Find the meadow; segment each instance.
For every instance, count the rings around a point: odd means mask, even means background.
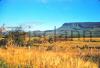
[[[75,37],[74,41],[59,41],[51,43],[45,42],[47,43],[36,44],[36,43],[31,46],[25,47],[17,47],[13,45],[7,46],[9,47],[3,48],[1,46],[0,51],[0,68],[100,68],[100,41],[99,43],[100,38],[94,38],[95,41],[88,41],[88,39],[87,37],[87,41],[82,41],[82,39],[81,37],[79,42]]]

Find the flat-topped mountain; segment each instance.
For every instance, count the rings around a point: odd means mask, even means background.
[[[57,29],[57,34],[65,34],[63,33],[67,32],[68,36],[71,36],[71,32],[72,30],[74,34],[72,35],[77,36],[80,34],[80,36],[83,36],[84,33],[82,32],[86,31],[86,34],[89,38],[90,34],[91,31],[92,37],[100,37],[100,22],[73,22],[71,23],[65,23],[60,27]],[[78,35],[78,33],[79,33],[79,34]]]
[[[65,23],[59,28],[57,29],[60,30],[67,30],[70,29],[68,30],[75,29],[81,29],[82,30],[87,29],[91,29],[100,28],[100,22],[74,22],[72,23]]]
[[[78,35],[76,31],[78,31],[80,34],[80,36],[83,36],[83,31],[87,31],[87,35],[88,37],[90,32],[91,32],[93,37],[100,37],[100,22],[72,22],[68,23],[65,23],[60,27],[56,29],[56,34],[59,35],[64,35],[66,31],[67,33],[68,34],[66,35],[71,36],[71,31],[74,31],[74,36],[77,36]],[[48,30],[44,31],[46,35],[53,35],[54,34],[54,30]]]
[[[100,29],[100,22],[75,22],[71,23],[64,23],[63,26],[74,26],[72,27],[77,26],[78,26],[82,28],[92,28],[99,27]]]

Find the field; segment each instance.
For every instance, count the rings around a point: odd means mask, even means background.
[[[51,44],[47,42],[48,43],[37,44],[33,44],[33,46],[25,47],[18,47],[11,45],[9,47],[5,48],[0,48],[0,68],[100,68],[100,38],[94,38],[92,42],[87,40],[89,39],[87,38],[86,40],[88,41],[81,41],[82,39],[81,37],[79,42],[75,37],[74,41],[58,41]]]

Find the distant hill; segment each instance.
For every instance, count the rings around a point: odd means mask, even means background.
[[[74,22],[72,23],[64,23],[59,29],[65,30],[77,28],[76,29],[78,28],[84,30],[82,29],[87,29],[100,28],[100,22]]]
[[[65,23],[60,27],[56,29],[56,33],[57,33],[57,35],[66,35],[70,37],[71,36],[71,31],[73,31],[73,35],[77,37],[79,35],[77,34],[77,30],[80,33],[80,36],[83,36],[83,31],[88,31],[86,33],[87,36],[90,36],[89,32],[92,32],[92,35],[93,37],[100,37],[100,22],[70,22],[70,23]],[[53,35],[54,34],[54,30],[46,30],[46,31],[44,31],[46,35]],[[36,33],[39,33],[39,34],[44,33],[40,31]],[[35,31],[36,32],[36,31]],[[40,32],[40,33],[39,32]],[[67,34],[66,34],[67,33]]]
[[[88,36],[90,36],[89,32],[93,33],[92,34],[92,37],[100,37],[100,22],[74,22],[70,23],[65,23],[60,27],[57,29],[57,33],[60,34],[64,34],[65,30],[67,33],[69,37],[71,35],[71,31],[75,32],[74,33],[74,36],[77,36],[78,35],[76,31],[78,31],[80,34],[80,36],[83,36],[83,31],[87,31],[86,34]]]

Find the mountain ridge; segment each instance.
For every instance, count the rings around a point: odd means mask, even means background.
[[[65,33],[67,31],[69,37],[71,35],[71,31],[78,31],[82,37],[83,33],[83,31],[87,31],[92,32],[94,37],[100,37],[100,22],[71,22],[69,23],[65,23],[60,27],[56,29],[56,33],[57,35],[61,35]],[[43,32],[47,32],[44,34],[49,35],[53,35],[55,30],[47,30]],[[78,33],[73,34],[75,35]],[[89,35],[88,34],[88,36],[89,36]]]

